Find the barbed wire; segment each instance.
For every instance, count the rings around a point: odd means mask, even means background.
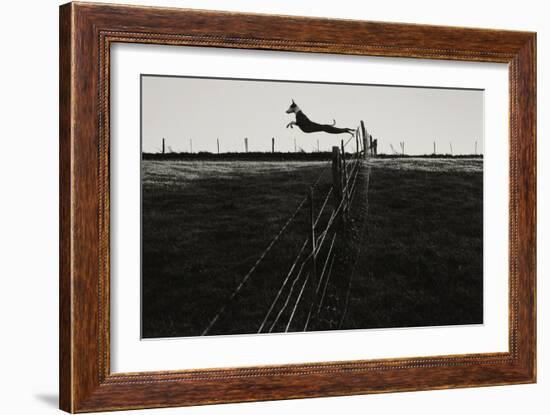
[[[210,322],[202,333],[201,335],[206,335],[226,309],[228,304],[234,299],[238,292],[239,292],[267,254],[269,252],[280,237],[285,231],[288,227],[290,223],[294,220],[298,213],[306,202],[307,198],[304,198],[300,203],[294,212],[289,218],[284,225],[275,236],[271,241],[267,247],[262,253],[256,261],[252,267],[243,278],[239,284],[233,292],[227,301],[220,309],[213,319]]]
[[[356,272],[357,268],[358,259],[360,255],[364,248],[364,244],[360,243],[359,246],[360,246],[359,251],[357,254],[355,263],[354,263],[353,267],[348,284],[347,292],[346,294],[343,313],[338,326],[339,330],[342,327],[346,317],[349,304],[349,300],[353,278]],[[369,208],[368,199],[368,193],[370,181],[370,176],[371,168],[369,167],[367,171],[367,174],[365,190],[365,198],[366,202],[365,215],[363,219],[363,224],[361,232],[361,235],[364,235],[367,225],[367,221]]]
[[[319,292],[329,260],[331,257],[337,233],[335,232],[332,239],[331,244],[327,253],[325,262],[316,288],[314,296],[314,300],[311,304],[303,331],[306,331],[312,314],[315,303],[319,294]]]
[[[318,307],[316,313],[317,316],[319,316],[326,293],[329,281],[332,271],[333,264],[334,264],[335,257],[334,254],[331,258],[329,267],[325,281],[321,298],[319,301]]]
[[[295,314],[298,306],[301,300],[303,293],[311,275],[311,272],[309,272],[306,277],[300,291],[298,295],[292,311],[286,326],[285,329],[285,333],[288,332],[289,328],[291,324]]]
[[[288,281],[298,262],[298,261],[302,254],[307,244],[308,240],[307,238],[303,244],[297,255],[286,276],[284,279],[282,284],[275,297],[258,330],[258,333],[260,333],[268,320],[271,313],[275,306],[282,292],[286,286]]]
[[[289,293],[287,296],[283,305],[279,311],[268,332],[271,333],[285,310],[289,302],[293,292],[296,283],[299,279],[302,273],[304,267],[307,262],[307,260],[311,257],[311,253],[302,263],[300,267],[300,269],[293,281],[290,288]]]
[[[319,221],[330,196],[332,194],[333,188],[332,186],[327,193],[321,208],[314,223],[314,227],[316,226]]]

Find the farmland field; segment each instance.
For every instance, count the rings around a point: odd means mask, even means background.
[[[209,334],[235,334],[256,333],[292,262],[308,235],[309,211],[303,208],[261,261],[257,261],[306,196],[309,188],[315,183],[313,204],[318,210],[333,183],[329,161],[223,161],[143,160],[142,166],[142,333],[145,338],[200,335],[219,310],[224,309]],[[321,313],[312,330],[482,323],[483,294],[483,176],[481,159],[408,159],[377,159],[362,163],[357,178],[357,188],[347,222],[334,247],[338,254]],[[297,310],[296,323],[290,331],[302,330],[301,322],[307,313],[307,305]],[[245,276],[255,265],[255,269],[235,297],[231,297]],[[275,331],[282,331],[284,326],[275,326]],[[327,214],[320,221],[328,221]]]
[[[353,277],[351,295],[343,328],[372,328],[472,324],[483,323],[483,159],[393,159],[372,161],[368,202],[367,230],[361,242],[362,252],[356,265],[357,271]]]

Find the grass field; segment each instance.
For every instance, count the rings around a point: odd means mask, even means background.
[[[144,161],[143,166],[143,234],[142,238],[143,266],[142,275],[143,333],[145,337],[188,335],[198,335],[206,326],[302,200],[308,188],[328,166],[328,162],[226,162]],[[243,333],[256,332],[284,272],[307,235],[307,217],[305,213],[297,217],[290,232],[285,233],[220,320],[213,333]],[[329,190],[331,177],[329,172],[321,178],[318,186],[319,192]]]
[[[353,280],[348,311],[342,328],[431,326],[436,325],[472,324],[483,322],[483,184],[482,159],[448,159],[442,160],[408,159],[404,160],[376,160],[372,162],[368,200],[369,208],[366,234],[361,242],[362,248]]]
[[[482,159],[380,159],[367,163],[362,169],[348,227],[340,233],[343,239],[337,245],[339,254],[321,317],[311,329],[359,328],[478,323],[482,321]],[[198,336],[231,294],[305,196],[308,189],[324,171],[316,187],[314,205],[319,206],[331,185],[331,174],[327,161],[218,161],[144,160],[142,189],[142,332],[144,337]],[[300,246],[308,235],[308,211],[303,209],[230,304],[209,334],[255,333]],[[368,193],[365,185],[367,173],[370,177]]]

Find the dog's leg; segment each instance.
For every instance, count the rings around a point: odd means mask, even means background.
[[[286,128],[293,128],[294,125],[297,125],[295,121],[293,121],[289,122],[286,126]]]

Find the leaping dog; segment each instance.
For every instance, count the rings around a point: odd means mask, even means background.
[[[308,118],[293,100],[290,106],[285,112],[289,114],[294,113],[297,120],[291,122],[287,124],[287,128],[292,128],[296,125],[305,133],[321,132],[325,132],[331,134],[336,134],[347,133],[352,135],[350,136],[354,136],[354,130],[349,128],[341,128],[335,127],[335,119],[332,125],[328,124],[319,124],[312,121]]]

